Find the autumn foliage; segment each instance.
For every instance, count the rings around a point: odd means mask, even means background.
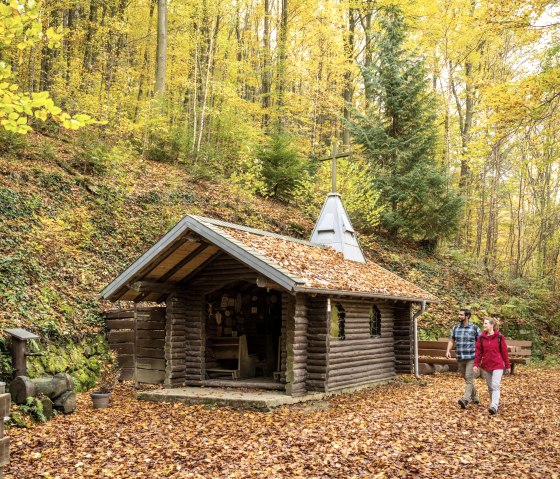
[[[58,417],[48,423],[28,429],[10,429],[12,460],[6,471],[7,479],[141,478],[436,478],[558,478],[560,459],[560,370],[522,368],[518,374],[504,378],[501,410],[497,416],[489,417],[486,409],[487,393],[479,379],[482,404],[462,411],[456,402],[463,388],[463,381],[456,373],[432,376],[419,383],[406,376],[392,384],[334,397],[324,401],[281,408],[268,413],[178,404],[160,404],[135,401],[132,389],[122,387],[115,393],[112,408],[94,411],[86,394],[80,395],[76,414]]]

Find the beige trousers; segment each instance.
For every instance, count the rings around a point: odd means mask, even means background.
[[[462,399],[469,402],[476,401],[478,402],[478,394],[474,384],[474,376],[473,371],[474,359],[469,360],[457,360],[459,372],[465,380],[466,385],[464,394]]]

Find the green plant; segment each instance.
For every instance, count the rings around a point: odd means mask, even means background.
[[[298,181],[305,173],[307,165],[305,160],[300,154],[292,139],[288,135],[279,133],[274,133],[268,140],[266,144],[262,145],[257,154],[258,159],[262,162],[262,172],[268,191],[268,195],[276,198],[285,199],[290,198],[292,193],[296,186]]]
[[[41,398],[37,397],[28,397],[25,404],[19,406],[19,410],[24,414],[28,415],[36,422],[45,422],[48,420],[44,414],[43,403]]]

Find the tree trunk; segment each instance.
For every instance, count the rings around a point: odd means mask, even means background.
[[[166,64],[167,46],[167,0],[158,0],[158,17],[157,40],[156,63],[154,97],[159,99],[163,96],[165,89]]]
[[[288,0],[281,0],[282,9],[279,29],[278,52],[277,79],[277,103],[278,117],[277,126],[279,132],[283,132],[285,120],[284,115],[285,97],[286,75],[287,44],[288,24]]]
[[[147,45],[144,50],[143,59],[143,64],[140,76],[138,89],[137,100],[133,116],[134,122],[137,122],[141,102],[144,94],[144,84],[148,75],[147,70],[149,62],[149,49]],[[147,33],[148,43],[151,36],[152,30],[152,23],[156,4],[157,0],[150,0],[149,16],[147,29]]]
[[[264,0],[264,21],[263,44],[263,56],[262,89],[263,127],[267,130],[270,120],[271,96],[271,41],[270,37],[271,33],[270,24],[270,0]]]
[[[47,377],[31,379],[25,376],[19,376],[14,379],[10,386],[10,392],[12,396],[12,400],[17,404],[25,404],[27,397],[35,397],[42,395],[51,398],[55,398],[68,391],[72,390],[74,386],[74,382],[71,376],[65,373],[57,373],[54,377],[50,378]]]
[[[210,32],[209,46],[208,51],[206,71],[202,102],[198,132],[198,139],[196,145],[196,150],[197,158],[200,151],[204,127],[207,103],[208,103],[209,85],[213,62],[214,51],[219,29],[219,17],[216,18],[213,31]]]
[[[352,68],[354,64],[354,39],[356,22],[354,9],[350,6],[348,13],[348,31],[344,43],[344,48],[347,66],[344,75],[344,86],[343,97],[344,101],[343,114],[345,121],[343,128],[343,145],[348,149],[350,145],[350,133],[347,122],[350,120],[350,113],[352,104],[354,85],[353,87]]]
[[[45,41],[41,53],[41,63],[40,82],[39,91],[49,91],[52,90],[54,70],[53,72],[54,63],[58,53],[57,49],[49,47]],[[57,28],[59,20],[58,17],[58,12],[54,6],[45,5],[46,8],[51,8],[49,16],[48,27]]]

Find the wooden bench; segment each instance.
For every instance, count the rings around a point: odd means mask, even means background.
[[[419,341],[418,347],[419,359],[419,364],[440,365],[455,365],[457,362],[454,347],[451,352],[451,358],[446,357],[447,346],[449,339],[441,338],[436,341],[429,341],[425,340]],[[514,374],[515,368],[515,364],[526,364],[530,361],[532,341],[523,341],[513,340],[506,338],[511,366],[511,374]]]
[[[229,362],[230,366],[205,368],[206,374],[209,378],[209,373],[213,373],[219,375],[231,375],[233,379],[253,377],[255,373],[255,357],[248,354],[247,342],[246,335],[236,337],[214,337],[209,339],[208,346],[211,350],[215,359],[219,362],[225,363]],[[231,366],[235,361],[235,368]]]

